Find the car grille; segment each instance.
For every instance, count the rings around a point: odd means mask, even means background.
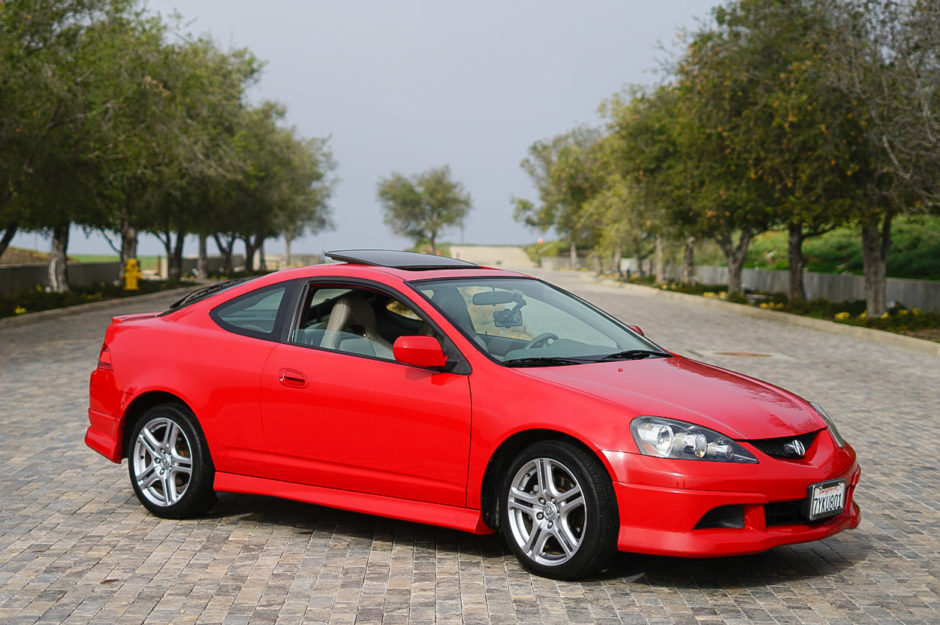
[[[784,437],[778,438],[753,440],[747,441],[762,452],[772,457],[788,459],[793,459],[802,457],[791,450],[787,448],[787,444],[797,439],[803,445],[806,450],[809,450],[819,432],[817,431],[794,437]]]

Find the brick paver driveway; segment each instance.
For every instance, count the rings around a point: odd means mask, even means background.
[[[262,497],[224,495],[207,518],[179,522],[148,516],[132,494],[124,466],[112,465],[83,445],[87,380],[110,314],[163,308],[165,301],[132,302],[0,330],[0,623],[435,623],[806,623],[940,623],[940,470],[940,358],[662,297],[653,291],[605,286],[571,273],[547,276],[630,322],[640,324],[649,336],[675,351],[762,377],[827,405],[858,452],[864,470],[856,498],[864,510],[861,528],[818,543],[780,548],[755,556],[705,560],[690,560],[622,555],[606,576],[580,583],[559,583],[525,574],[496,539]]]

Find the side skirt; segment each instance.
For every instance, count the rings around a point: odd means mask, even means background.
[[[216,472],[213,487],[215,491],[273,496],[356,512],[445,527],[475,534],[491,534],[495,531],[486,525],[479,510],[402,499],[378,495],[333,489],[229,473]]]

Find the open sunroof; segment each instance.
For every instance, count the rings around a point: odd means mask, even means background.
[[[363,249],[361,250],[340,250],[327,252],[326,256],[334,260],[357,264],[361,264],[407,270],[463,269],[469,269],[480,268],[477,264],[453,258],[419,253],[389,250]]]

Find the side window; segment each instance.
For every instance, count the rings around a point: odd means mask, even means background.
[[[392,346],[399,336],[424,334],[435,335],[434,330],[418,313],[402,301],[380,292],[358,287],[319,287],[311,285],[297,326],[290,334],[291,343],[362,356],[394,360]]]
[[[212,315],[213,319],[225,329],[236,333],[263,338],[269,338],[274,331],[279,311],[287,289],[283,284],[244,295],[213,310]]]

